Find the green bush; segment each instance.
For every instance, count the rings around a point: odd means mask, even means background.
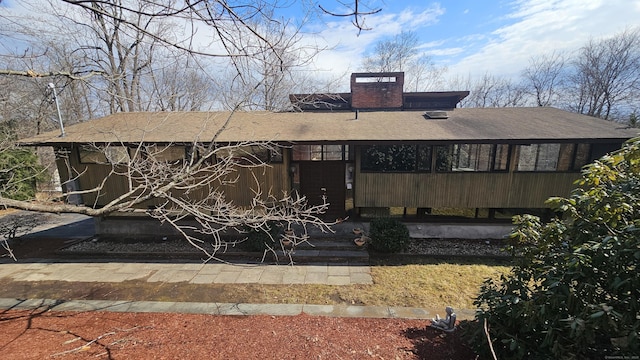
[[[584,359],[623,358],[639,354],[640,310],[640,279],[637,275],[640,261],[640,138],[627,143],[622,149],[587,166],[570,197],[549,199],[550,205],[564,216],[544,224],[536,217],[528,215],[513,218],[516,227],[511,236],[512,246],[523,255],[509,274],[502,276],[499,281],[487,280],[482,286],[474,304],[479,308],[473,329],[466,335],[483,359],[491,357],[483,327],[485,321],[498,359]]]
[[[43,167],[39,165],[37,156],[32,150],[24,149],[7,149],[0,152],[0,196],[18,200],[26,200],[33,199],[36,193],[38,181],[46,181],[47,177]]]
[[[270,247],[273,248],[277,246],[277,242],[280,238],[281,228],[277,222],[268,222],[266,226],[258,229],[247,226],[244,229],[247,235],[247,239],[240,244],[242,248],[248,251],[252,251],[261,252],[266,250]]]
[[[400,251],[406,248],[409,242],[409,232],[406,226],[398,220],[390,218],[376,218],[371,221],[370,228],[371,245],[376,251],[392,253]]]

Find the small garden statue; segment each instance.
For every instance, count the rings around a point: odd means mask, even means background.
[[[436,318],[432,319],[430,326],[443,331],[448,332],[453,332],[455,329],[456,315],[453,311],[453,308],[447,305],[446,310],[446,316],[443,320],[436,313]]]

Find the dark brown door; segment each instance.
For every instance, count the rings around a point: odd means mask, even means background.
[[[327,201],[329,207],[326,213],[321,217],[328,221],[332,221],[345,216],[345,166],[343,162],[337,161],[320,161],[316,162],[300,162],[300,190],[302,194],[307,197],[309,206],[322,204],[322,196],[326,195]]]

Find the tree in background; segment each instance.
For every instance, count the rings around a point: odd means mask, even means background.
[[[606,119],[610,119],[620,106],[626,106],[636,101],[640,93],[640,29],[635,29],[622,32],[611,38],[596,41],[592,40],[582,47],[573,62],[573,72],[569,77],[572,102],[569,103],[569,107],[576,112]]]
[[[451,86],[458,89],[468,89],[470,93],[467,97],[460,102],[460,107],[514,107],[527,105],[527,92],[524,86],[509,79],[494,76],[486,72],[482,78],[473,80],[469,77],[465,78],[456,78],[450,82]]]
[[[69,105],[69,111],[63,107],[65,121],[126,111],[193,110],[223,104],[215,94],[226,90],[211,80],[219,75],[218,67],[230,67],[249,89],[227,106],[232,111],[214,122],[221,127],[211,139],[193,139],[189,154],[178,163],[166,160],[165,149],[145,144],[143,134],[138,143],[99,144],[90,150],[103,154],[106,171],[103,184],[111,178],[126,178],[128,186],[116,199],[99,208],[88,204],[74,204],[51,202],[35,202],[9,195],[6,191],[0,194],[0,206],[43,212],[66,212],[100,216],[146,208],[145,202],[156,200],[159,204],[147,215],[171,224],[191,243],[205,252],[207,259],[215,258],[215,251],[229,244],[220,236],[228,231],[246,229],[269,232],[269,224],[280,222],[299,225],[304,231],[293,240],[297,243],[307,240],[307,226],[317,226],[323,231],[330,231],[329,224],[319,218],[329,205],[307,206],[306,200],[289,193],[275,194],[261,188],[259,179],[268,163],[245,149],[261,148],[260,154],[282,151],[268,141],[237,144],[219,143],[217,137],[226,127],[236,111],[254,104],[258,93],[263,107],[272,110],[277,102],[272,90],[283,93],[291,61],[301,61],[316,54],[311,47],[299,53],[297,30],[271,16],[279,2],[248,1],[230,4],[224,1],[162,2],[144,0],[90,1],[49,2],[51,12],[33,7],[32,14],[52,13],[56,16],[8,18],[0,14],[0,32],[5,32],[3,24],[14,27],[25,48],[22,54],[0,54],[12,61],[5,64],[11,68],[0,69],[0,80],[10,85],[18,79],[32,85],[26,93],[18,86],[0,90],[1,122],[6,122],[21,114],[18,110],[29,99],[35,99],[28,109],[48,109],[42,117],[31,115],[22,120],[37,119],[38,123],[47,124],[53,113],[46,88],[49,82],[54,83],[60,102]],[[246,190],[251,196],[250,207],[239,206],[225,197],[224,186],[234,186],[241,171],[255,182]],[[25,182],[16,177],[15,161],[11,158],[3,166],[2,189],[13,189]],[[72,184],[88,174],[72,167],[64,151],[59,151],[57,161],[67,164],[68,178],[63,179],[63,185]],[[104,194],[103,185],[77,192],[70,186],[66,193],[68,198],[91,193],[97,197]],[[18,136],[34,135],[34,126],[25,126]],[[20,166],[25,167],[26,154],[20,153]],[[255,68],[239,66],[244,62],[258,64]],[[193,221],[189,225],[182,222],[187,217]],[[200,192],[206,196],[189,196]]]
[[[551,106],[558,103],[559,99],[562,95],[566,74],[566,61],[562,55],[554,52],[548,55],[544,55],[538,58],[534,58],[530,59],[529,64],[522,72],[522,76],[530,88],[529,94],[535,97],[536,106]]]
[[[409,91],[424,91],[436,89],[442,85],[442,76],[446,70],[446,68],[436,66],[431,60],[431,58],[419,51],[419,41],[416,33],[403,31],[392,39],[380,41],[375,46],[374,52],[363,60],[362,69],[368,72],[405,72],[405,81],[404,88]]]
[[[4,197],[20,201],[29,200],[34,198],[37,190],[37,182],[47,180],[46,172],[39,162],[36,154],[29,149],[14,147],[15,133],[12,128],[12,122],[0,123],[0,198]]]
[[[609,38],[591,40],[571,56],[554,53],[537,58],[533,58],[523,72],[524,82],[537,106],[554,106],[578,113],[615,121],[625,122],[628,115],[640,106],[638,99],[640,95],[640,28],[628,29]]]
[[[491,341],[494,359],[533,359],[566,358],[601,359],[606,357],[638,354],[640,350],[638,334],[640,327],[640,279],[637,274],[640,263],[640,137],[626,143],[621,150],[605,156],[584,169],[582,178],[569,198],[553,198],[548,201],[562,216],[544,225],[539,218],[528,215],[515,218],[516,228],[511,236],[512,247],[521,257],[508,275],[501,276],[500,281],[486,280],[475,303],[479,307],[475,331],[469,333],[473,343],[484,356],[490,356],[487,338]]]

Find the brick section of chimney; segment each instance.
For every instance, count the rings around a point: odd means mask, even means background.
[[[403,106],[403,94],[404,72],[391,72],[389,73],[353,73],[351,76],[351,108],[364,110],[373,109],[401,109]]]

